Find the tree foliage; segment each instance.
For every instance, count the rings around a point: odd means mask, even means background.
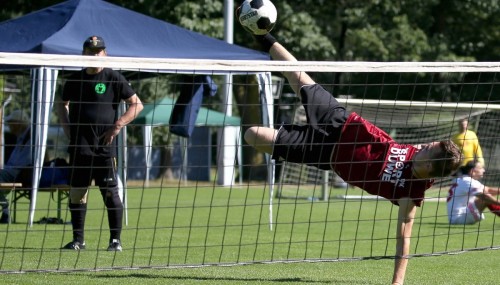
[[[273,33],[299,60],[360,61],[500,61],[500,5],[498,0],[356,0],[319,0],[275,1],[278,12],[278,20]],[[491,100],[492,90],[481,90],[480,84],[465,85],[461,90],[453,82],[466,82],[479,83],[496,75],[470,74],[465,77],[461,74],[391,74],[312,74],[317,81],[324,83],[336,95],[340,94],[359,95],[369,98],[438,101],[451,101],[470,100],[471,93],[476,100]],[[110,0],[109,2],[191,30],[209,36],[222,39],[224,34],[224,0]],[[0,5],[0,21],[8,20],[62,2],[57,0],[3,0]],[[168,90],[171,80],[169,76],[161,80],[141,80],[136,88],[145,102],[154,101],[154,89]],[[238,25],[235,18],[234,33],[234,42],[239,45],[259,49],[252,37]],[[240,109],[240,114],[246,121],[258,124],[250,115],[258,112]],[[242,104],[249,97],[246,90],[236,90],[235,95]],[[240,4],[241,0],[234,0],[234,8]],[[236,78],[242,81],[252,80],[248,78]]]
[[[304,0],[300,1],[274,1],[278,11],[278,20],[273,34],[300,60],[376,61],[500,61],[500,5],[498,0],[464,0],[460,1],[444,0],[361,0],[357,1],[341,0]],[[225,0],[110,0],[111,3],[163,20],[212,37],[223,39]],[[361,82],[372,83],[383,76],[387,83],[393,81],[414,81],[413,76],[396,77],[389,75],[375,75],[368,78],[361,75],[342,75],[314,74],[317,81],[333,84],[335,94],[344,92],[340,86],[347,81],[355,83]],[[0,20],[8,20],[60,2],[53,0],[41,0],[35,1],[19,0],[17,1],[3,1],[0,7]],[[234,30],[234,42],[240,45],[258,49],[251,36],[235,23]],[[439,75],[426,75],[421,80],[430,80],[429,76],[436,80],[476,80],[476,77],[466,78]],[[397,95],[390,92],[381,94],[364,90],[364,96],[391,98]],[[399,94],[405,99],[429,99],[428,95],[416,95],[412,92]],[[453,100],[460,97],[450,89],[451,94],[448,99]],[[234,7],[238,6],[241,0],[234,0]]]
[[[298,58],[305,60],[356,60],[389,61],[481,60],[494,61],[500,59],[500,16],[500,5],[498,0],[464,0],[460,1],[444,0],[361,0],[357,1],[339,0],[303,0],[301,1],[275,1],[279,14],[278,21],[274,33]],[[223,30],[224,0],[110,0],[111,3],[122,6],[212,37],[222,38]],[[61,2],[55,0],[19,1],[2,1],[0,8],[0,20],[8,20]],[[235,25],[235,38],[240,45],[252,46],[252,38],[243,31],[239,26]],[[234,1],[236,7],[241,1]]]

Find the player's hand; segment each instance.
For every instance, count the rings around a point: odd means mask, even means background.
[[[252,34],[254,33],[247,27],[242,23],[241,22],[239,19],[241,12],[241,5],[236,8],[235,13],[237,19],[240,24],[244,29]]]
[[[240,24],[244,29],[250,33],[255,36],[255,34],[252,30],[239,20],[241,12],[241,5],[237,7],[235,11],[236,18],[238,19],[238,23],[240,23]]]
[[[121,128],[114,126],[115,127],[111,128],[107,131],[106,131],[102,137],[103,137],[103,141],[104,145],[110,145],[113,141],[115,137],[119,134]]]

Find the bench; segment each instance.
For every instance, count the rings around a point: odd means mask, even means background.
[[[61,220],[62,212],[62,201],[68,198],[69,194],[70,186],[65,184],[61,185],[53,185],[49,187],[38,188],[38,193],[51,193],[52,195],[57,192],[57,218]],[[15,223],[16,221],[17,203],[21,198],[25,198],[31,200],[32,189],[22,188],[20,183],[15,183],[18,187],[10,187],[13,193],[13,197],[11,201],[12,207],[12,212],[11,210],[12,216],[11,221]]]

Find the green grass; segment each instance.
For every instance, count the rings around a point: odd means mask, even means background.
[[[108,237],[106,213],[98,190],[91,190],[86,227],[87,250],[80,252],[60,252],[59,247],[71,240],[71,225],[48,225],[36,224],[31,228],[26,225],[27,205],[20,205],[17,224],[2,225],[3,230],[0,234],[0,270],[4,272],[29,271],[23,274],[3,274],[2,278],[9,284],[53,284],[57,282],[80,284],[117,284],[125,282],[129,284],[192,284],[196,283],[229,284],[387,284],[392,275],[392,259],[345,262],[301,262],[289,264],[258,264],[263,262],[290,260],[296,261],[324,259],[328,260],[390,257],[394,252],[394,237],[397,208],[386,201],[348,201],[333,199],[328,202],[286,199],[275,199],[273,210],[273,230],[269,228],[268,190],[261,186],[222,188],[199,184],[194,186],[172,184],[153,188],[130,187],[128,194],[128,225],[124,229],[122,236],[124,252],[114,254],[106,251]],[[426,202],[418,212],[413,233],[412,253],[418,255],[460,251],[466,249],[491,247],[500,245],[499,227],[494,216],[487,213],[487,220],[477,225],[464,227],[447,225],[446,203]],[[475,284],[478,277],[494,282],[499,253],[493,249],[461,254],[411,258],[406,284]],[[55,215],[55,202],[46,194],[40,194],[35,219]],[[257,264],[241,266],[182,268],[176,266],[247,263]],[[69,273],[29,273],[34,270],[77,271]],[[124,268],[141,268],[150,266],[167,269],[116,270]],[[336,190],[330,195],[345,194],[344,190]],[[358,195],[357,189],[348,194]],[[101,272],[83,271],[105,269]]]

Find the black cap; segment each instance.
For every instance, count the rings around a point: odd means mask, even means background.
[[[100,49],[104,49],[106,48],[105,43],[102,37],[96,36],[90,36],[90,37],[86,39],[83,45],[83,48]]]

